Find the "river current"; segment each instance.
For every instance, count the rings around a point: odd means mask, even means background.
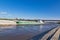
[[[28,25],[16,26],[0,26],[0,40],[28,40],[32,39],[36,36],[40,34],[45,32],[46,31],[47,31],[53,28],[59,26],[56,24],[44,24],[42,25]]]

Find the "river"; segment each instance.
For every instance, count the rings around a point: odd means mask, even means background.
[[[16,26],[0,26],[0,40],[28,40],[36,38],[36,36],[40,34],[45,32],[46,31],[47,31],[53,28],[59,26],[56,24],[45,24],[43,25],[28,25]],[[39,37],[40,37],[40,36],[39,35]]]

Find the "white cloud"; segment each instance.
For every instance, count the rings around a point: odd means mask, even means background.
[[[7,12],[3,11],[1,12],[0,13],[1,14],[7,14]]]
[[[5,11],[1,11],[3,12],[0,12],[0,18],[16,18],[15,15],[14,13],[14,15],[9,13]]]

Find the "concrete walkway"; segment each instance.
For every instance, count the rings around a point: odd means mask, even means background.
[[[56,29],[57,31],[59,27],[56,28],[50,31],[41,38],[40,40],[47,40],[50,36],[56,32]]]
[[[58,40],[59,39],[60,31],[60,27],[51,39],[52,40]]]

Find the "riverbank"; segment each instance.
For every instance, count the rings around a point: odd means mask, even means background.
[[[4,25],[2,26],[8,25],[6,26],[11,25],[16,25],[16,22],[8,20],[0,20],[0,25]]]
[[[3,25],[4,26],[15,25],[36,25],[43,24],[43,23],[32,21],[16,21],[12,20],[14,21],[10,20],[0,20],[0,26]]]

